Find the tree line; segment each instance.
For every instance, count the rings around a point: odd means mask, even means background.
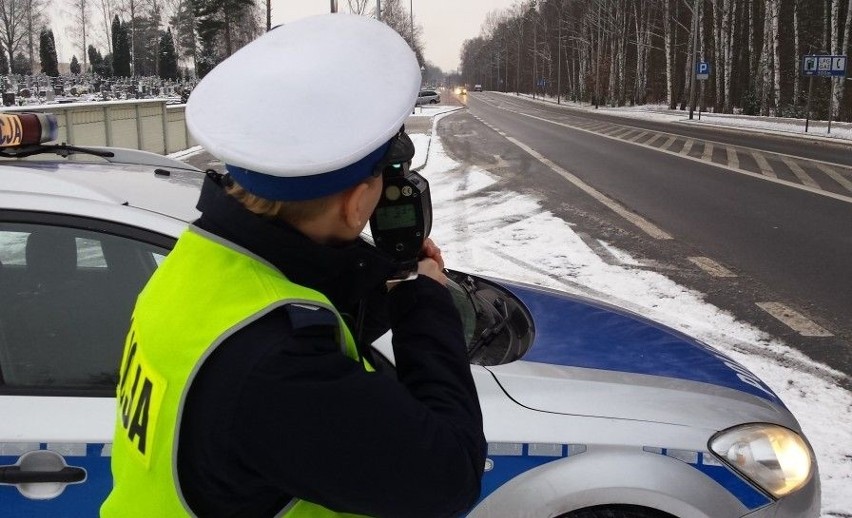
[[[560,99],[620,106],[629,104],[666,103],[671,109],[687,107],[694,61],[712,63],[709,80],[695,82],[694,101],[715,112],[804,117],[810,92],[812,116],[852,121],[852,98],[845,78],[817,78],[812,81],[802,76],[802,56],[816,54],[849,55],[852,24],[852,0],[524,0],[505,10],[493,12],[488,16],[478,36],[465,41],[460,52],[462,81],[469,84],[481,83],[486,89],[555,96]]]
[[[271,3],[252,0],[65,0],[65,8],[61,15],[72,22],[66,35],[74,50],[70,63],[72,73],[92,73],[103,77],[158,76],[166,79],[185,78],[201,78],[215,66],[266,30],[271,30]],[[58,76],[56,38],[48,26],[47,9],[49,0],[0,0],[0,74]],[[425,60],[423,50],[423,30],[401,0],[382,0],[381,20],[399,33],[411,46],[424,70],[424,77],[438,81],[442,74],[441,70]],[[374,0],[347,0],[350,13],[377,17]]]
[[[58,14],[71,22],[65,36],[74,48],[70,63],[72,73],[89,72],[105,76],[159,76],[165,79],[174,79],[179,75],[200,77],[262,32],[260,8],[255,0],[66,0],[63,9]],[[41,73],[57,76],[56,39],[47,19],[49,0],[0,0],[0,74],[32,75]],[[186,63],[182,71],[177,63]]]

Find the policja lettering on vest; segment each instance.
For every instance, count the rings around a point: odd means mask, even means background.
[[[478,499],[486,449],[479,404],[468,360],[461,320],[449,293],[440,250],[428,237],[432,217],[427,180],[408,169],[415,150],[403,127],[420,88],[420,66],[406,42],[386,24],[364,17],[333,13],[289,23],[264,34],[215,67],[194,89],[186,106],[187,126],[198,143],[226,164],[227,175],[207,174],[198,203],[202,216],[185,231],[138,296],[121,364],[112,459],[114,487],[101,508],[102,517],[201,516],[454,516],[466,512]],[[392,331],[396,373],[379,373],[370,368],[371,342]],[[370,220],[378,248],[359,237]]]
[[[131,331],[128,337],[129,346],[123,359],[117,392],[117,401],[120,411],[120,422],[126,432],[128,440],[136,445],[139,453],[145,460],[145,465],[149,463],[149,458],[146,454],[147,444],[154,439],[152,421],[156,421],[156,415],[159,410],[159,404],[166,385],[165,380],[150,367],[146,365],[138,353],[138,344],[135,338],[135,332]]]

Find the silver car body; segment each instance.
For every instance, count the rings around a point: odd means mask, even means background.
[[[632,504],[682,517],[807,517],[819,514],[819,475],[814,462],[809,482],[790,495],[777,500],[712,455],[708,443],[718,432],[749,423],[777,424],[802,435],[799,424],[774,393],[745,368],[706,345],[642,317],[596,301],[516,283],[483,279],[517,298],[518,304],[529,317],[531,344],[519,359],[500,364],[471,366],[481,402],[489,447],[481,499],[469,514],[476,517],[557,516],[574,510],[608,504]],[[0,216],[12,212],[79,216],[151,231],[175,239],[198,214],[194,207],[203,174],[181,163],[146,153],[121,151],[112,165],[18,161],[0,167]],[[0,392],[0,464],[6,466],[41,459],[33,465],[61,462],[86,469],[86,481],[76,483],[0,484],[0,516],[54,516],[66,513],[87,515],[96,509],[110,487],[109,460],[115,412],[114,399],[107,397],[39,396]],[[392,361],[389,335],[377,340],[376,349]]]

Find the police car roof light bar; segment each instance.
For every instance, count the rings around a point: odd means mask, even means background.
[[[58,136],[58,120],[54,114],[24,112],[22,113],[0,113],[0,147],[16,147],[40,144],[57,140]]]

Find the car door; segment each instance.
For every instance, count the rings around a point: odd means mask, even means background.
[[[24,211],[0,210],[0,405],[0,516],[95,516],[111,487],[110,458],[114,418],[114,393],[123,342],[136,296],[174,243],[174,239],[120,224],[93,219]]]

